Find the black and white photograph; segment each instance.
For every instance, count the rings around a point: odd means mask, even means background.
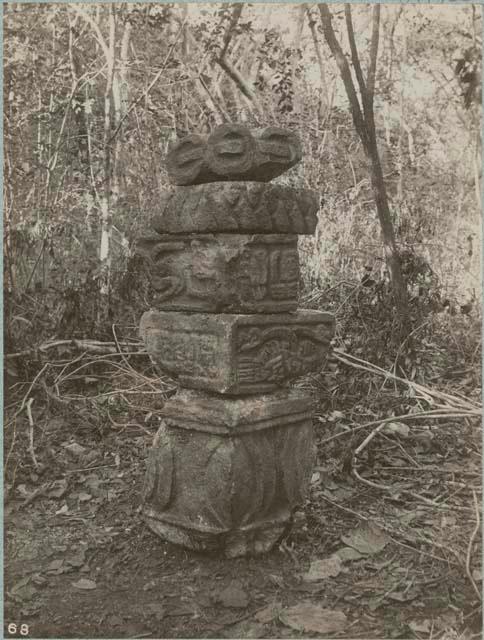
[[[477,3],[187,2],[3,2],[3,263],[4,637],[46,639],[349,639],[480,640],[482,632],[482,5]]]

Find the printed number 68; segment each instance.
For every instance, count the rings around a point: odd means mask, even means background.
[[[21,624],[19,627],[18,625],[14,623],[10,623],[8,626],[8,633],[11,635],[15,634],[20,633],[21,636],[27,636],[29,633],[29,626],[26,624]]]

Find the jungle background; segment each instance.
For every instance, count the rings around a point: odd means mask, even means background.
[[[4,452],[6,537],[5,634],[35,637],[362,637],[465,638],[481,637],[480,505],[481,501],[481,97],[482,11],[478,5],[369,5],[165,3],[43,4],[9,3],[3,5],[4,51]],[[138,505],[146,455],[159,423],[159,411],[175,384],[154,371],[136,332],[140,316],[150,305],[150,286],[134,246],[169,185],[163,159],[171,142],[193,132],[207,133],[222,122],[284,126],[298,133],[304,145],[304,161],[276,181],[318,190],[322,203],[316,237],[300,240],[303,288],[300,305],[334,312],[337,324],[334,351],[319,373],[298,382],[320,402],[315,422],[318,455],[307,503],[295,514],[293,531],[266,557],[230,561],[186,552],[154,538],[142,525]],[[388,203],[384,225],[376,203],[383,192]],[[365,144],[355,96],[372,146]],[[382,168],[381,180],[370,179],[376,160]]]

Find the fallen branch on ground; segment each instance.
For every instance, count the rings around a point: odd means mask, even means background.
[[[29,426],[29,452],[35,468],[37,470],[39,467],[35,454],[34,445],[34,423],[31,408],[34,398],[30,398],[26,404],[26,409],[28,418]]]
[[[473,412],[480,416],[482,415],[482,405],[478,403],[474,403],[465,399],[433,389],[407,379],[398,376],[376,365],[338,349],[333,349],[333,357],[339,361],[349,366],[391,379],[404,384],[413,390],[417,397],[421,397],[430,404],[434,404],[444,410],[461,410]],[[436,402],[437,399],[446,403],[442,405]]]
[[[478,588],[473,578],[471,570],[471,560],[472,550],[475,538],[480,528],[480,524],[479,507],[475,491],[473,491],[473,495],[474,505],[476,517],[476,525],[471,535],[468,546],[466,557],[466,573],[468,577],[479,600],[482,601],[482,597],[481,592]]]
[[[85,351],[90,353],[107,354],[113,354],[120,353],[119,349],[124,348],[129,349],[135,347],[141,350],[134,353],[142,355],[146,354],[141,342],[122,342],[116,341],[108,342],[84,339],[73,339],[69,340],[63,340],[49,341],[28,349],[15,353],[5,354],[6,359],[18,358],[34,354],[39,352],[44,353],[52,349],[60,347],[69,348]]]
[[[381,425],[393,422],[399,422],[416,419],[416,420],[427,419],[466,418],[479,418],[483,415],[481,410],[476,409],[472,411],[457,410],[454,412],[445,413],[440,410],[432,410],[416,413],[398,415],[376,420],[350,428],[346,431],[336,434],[322,441],[321,445],[344,436],[352,435],[356,432],[362,429],[377,425]],[[321,421],[324,422],[324,418],[317,418]]]

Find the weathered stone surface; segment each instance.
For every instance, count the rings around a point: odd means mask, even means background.
[[[319,194],[313,191],[257,182],[224,182],[185,187],[179,187],[174,191],[166,194],[160,203],[159,210],[152,218],[151,225],[156,232],[164,234],[199,233],[275,233],[314,234],[317,222],[317,213],[319,206]]]
[[[277,127],[269,127],[252,131],[243,125],[225,124],[218,127],[208,136],[194,134],[187,136],[176,143],[167,154],[166,164],[170,180],[176,185],[191,185],[228,180],[251,180],[266,182],[286,171],[300,161],[302,156],[301,142],[293,132]]]
[[[268,551],[283,533],[290,520],[293,508],[304,501],[311,472],[314,452],[312,422],[307,413],[312,404],[310,399],[292,394],[219,401],[215,416],[210,406],[211,398],[202,393],[198,399],[193,392],[183,399],[178,414],[175,397],[168,411],[170,417],[165,420],[155,438],[150,452],[144,489],[143,514],[150,528],[167,540],[196,550],[222,551],[229,557]],[[247,432],[227,435],[208,433],[190,428],[189,422],[207,426],[210,432],[215,421],[232,423],[235,419]],[[187,416],[185,411],[191,399],[199,409],[198,415]],[[261,412],[265,417],[265,427],[261,427],[258,417]],[[290,418],[286,413],[292,402],[293,411]]]
[[[177,236],[154,234],[150,237],[139,239],[136,250],[147,259],[153,288],[155,292],[152,304],[156,309],[219,312],[280,312],[296,310],[300,276],[296,235],[250,235],[228,234],[209,235],[195,234]]]
[[[236,435],[292,424],[310,419],[314,408],[314,403],[310,397],[294,390],[281,390],[268,394],[260,394],[237,398],[228,398],[224,396],[214,395],[196,390],[180,388],[174,397],[166,401],[161,413],[166,425],[215,434]]]
[[[276,390],[288,381],[320,368],[329,349],[334,330],[334,319],[331,314],[310,310],[301,310],[295,313],[277,314],[254,314],[250,315],[224,314],[217,315],[194,313],[148,311],[141,317],[140,332],[149,354],[159,369],[177,378],[182,386],[208,390],[223,394],[241,395]]]

